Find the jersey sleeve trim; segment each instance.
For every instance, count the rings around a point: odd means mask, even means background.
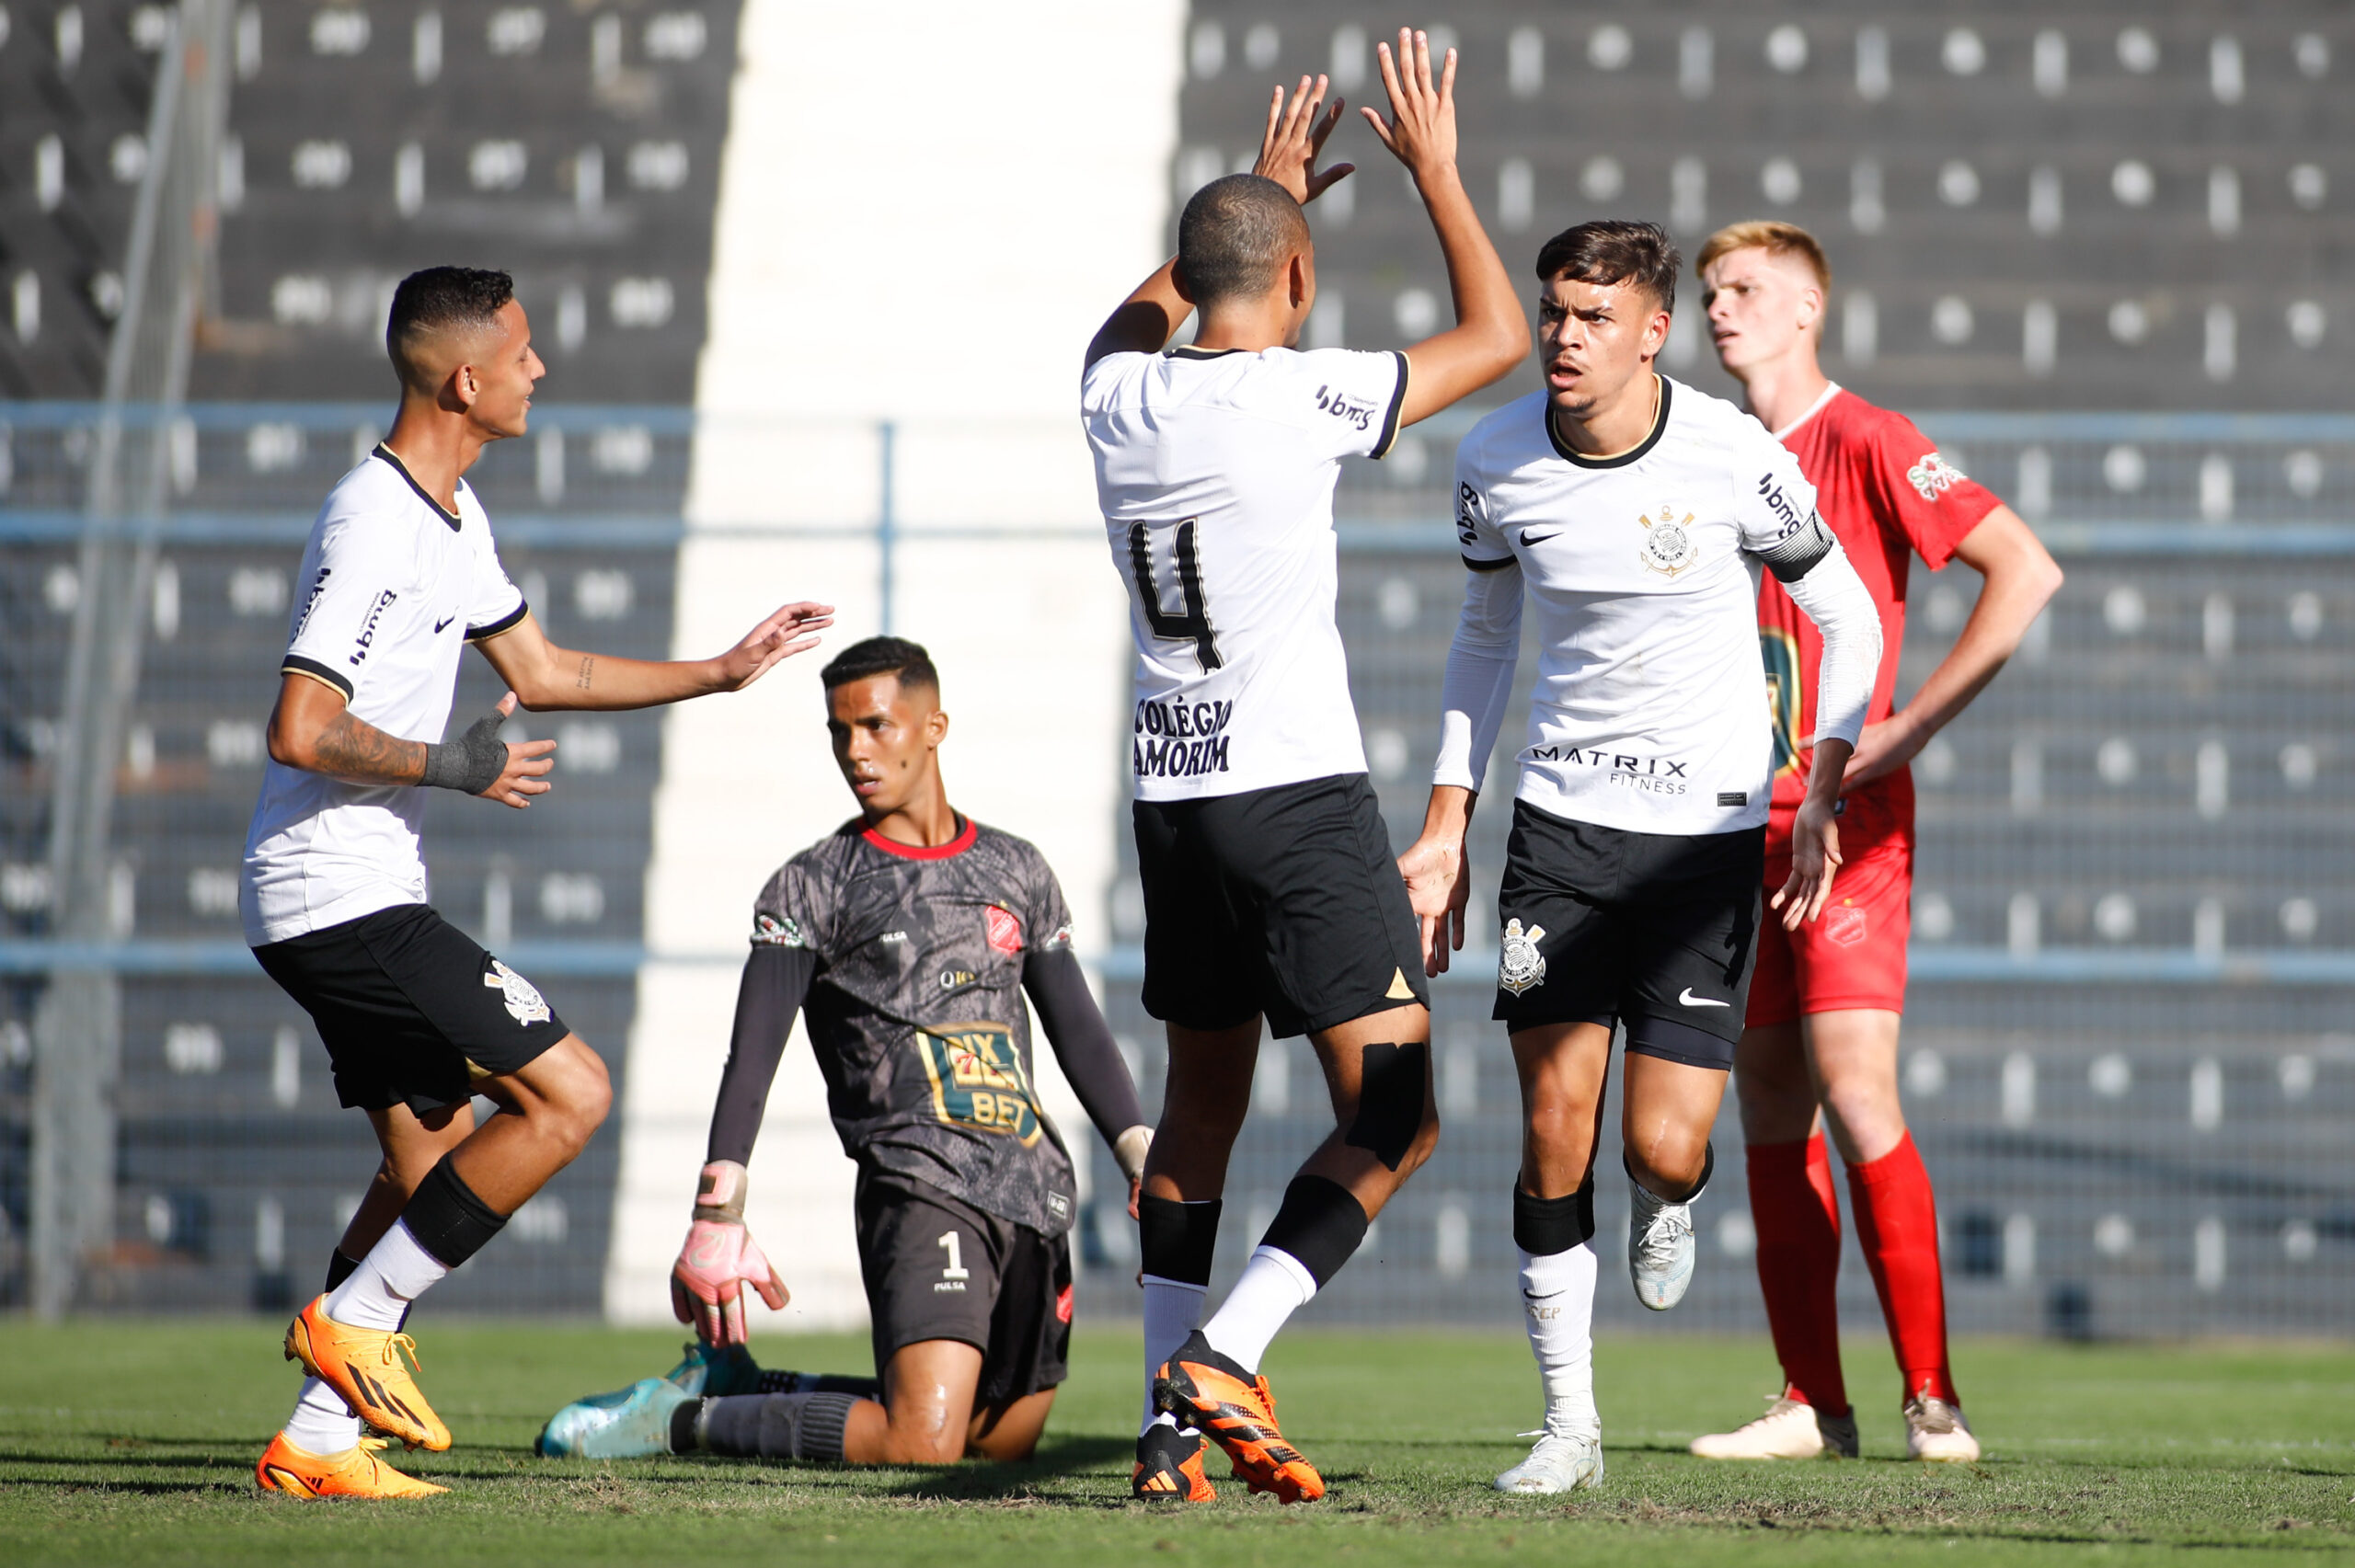
[[[513,629],[531,612],[528,601],[519,597],[516,606],[511,612],[481,627],[468,627],[465,638],[471,643],[488,640]]]
[[[348,704],[354,695],[354,687],[349,680],[327,665],[302,655],[287,654],[281,661],[280,673],[303,676],[327,686],[339,692]]]
[[[1466,567],[1475,572],[1488,573],[1505,569],[1516,564],[1516,557],[1510,555],[1495,559],[1476,558],[1466,555],[1460,557]]]
[[[1384,457],[1394,445],[1399,431],[1404,400],[1407,391],[1411,371],[1410,361],[1403,350],[1391,350],[1397,371],[1395,391],[1385,410],[1380,436],[1369,454],[1373,460]]]

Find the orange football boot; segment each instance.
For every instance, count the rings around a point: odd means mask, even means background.
[[[306,1306],[291,1323],[285,1341],[285,1358],[299,1361],[308,1372],[331,1385],[365,1424],[403,1441],[408,1448],[442,1451],[451,1447],[451,1433],[423,1397],[401,1355],[405,1352],[410,1364],[418,1364],[414,1340],[408,1334],[352,1327],[327,1317],[324,1294]]]
[[[1270,1492],[1285,1504],[1320,1499],[1326,1492],[1320,1473],[1283,1438],[1275,1419],[1274,1398],[1264,1377],[1253,1375],[1213,1349],[1198,1329],[1159,1371],[1153,1385],[1155,1409],[1175,1414],[1181,1424],[1196,1427],[1228,1454],[1235,1471],[1252,1492]]]
[[[342,1496],[382,1498],[414,1498],[445,1494],[449,1489],[398,1472],[375,1456],[383,1441],[364,1438],[354,1448],[338,1455],[319,1456],[295,1445],[282,1432],[275,1436],[256,1466],[256,1482],[262,1490],[281,1492],[304,1499]]]
[[[1203,1471],[1204,1439],[1199,1431],[1186,1431],[1157,1422],[1139,1438],[1137,1460],[1132,1474],[1132,1496],[1139,1500],[1160,1503],[1202,1503],[1215,1500],[1216,1493]]]

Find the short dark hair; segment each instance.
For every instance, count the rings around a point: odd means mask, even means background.
[[[885,635],[867,638],[844,648],[821,670],[821,681],[828,692],[851,682],[885,675],[895,676],[902,688],[924,687],[938,693],[940,679],[925,647],[904,638]]]
[[[1215,179],[1197,191],[1184,208],[1178,225],[1178,269],[1194,303],[1202,309],[1224,298],[1258,296],[1272,287],[1277,269],[1291,250],[1305,245],[1309,230],[1298,204],[1281,184],[1258,175],[1236,174]]]
[[[1677,276],[1682,265],[1681,255],[1664,229],[1647,222],[1605,219],[1580,223],[1550,238],[1539,251],[1534,270],[1540,282],[1548,283],[1564,279],[1603,286],[1625,284],[1649,292],[1661,310],[1673,313]]]
[[[498,312],[515,298],[512,278],[506,271],[452,266],[423,269],[406,277],[395,290],[386,329],[386,349],[396,369],[406,373],[414,346],[425,337],[452,329],[480,330],[492,326]]]

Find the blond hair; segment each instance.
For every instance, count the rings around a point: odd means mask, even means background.
[[[1831,270],[1821,246],[1811,234],[1796,224],[1772,220],[1752,220],[1727,225],[1711,235],[1700,250],[1696,262],[1696,274],[1703,273],[1725,255],[1751,248],[1764,249],[1771,257],[1795,257],[1806,263],[1820,287],[1828,297],[1832,280]]]

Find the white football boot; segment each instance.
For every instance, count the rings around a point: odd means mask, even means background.
[[[1689,1447],[1694,1456],[1712,1459],[1810,1459],[1825,1457],[1856,1459],[1859,1442],[1854,1414],[1837,1418],[1824,1416],[1809,1404],[1785,1395],[1774,1400],[1764,1414],[1729,1433],[1706,1435],[1694,1440]]]
[[[1557,1494],[1600,1485],[1605,1469],[1599,1428],[1558,1432],[1549,1428],[1534,1435],[1538,1438],[1529,1458],[1498,1476],[1493,1485],[1500,1492],[1523,1495]]]
[[[1908,1459],[1936,1462],[1976,1462],[1981,1457],[1981,1447],[1969,1428],[1961,1410],[1935,1396],[1923,1392],[1907,1401],[1902,1410],[1907,1426]]]
[[[1690,1199],[1672,1203],[1653,1194],[1639,1182],[1630,1181],[1632,1215],[1628,1241],[1629,1273],[1637,1299],[1648,1309],[1661,1312],[1676,1306],[1687,1291],[1694,1269],[1695,1249]]]

